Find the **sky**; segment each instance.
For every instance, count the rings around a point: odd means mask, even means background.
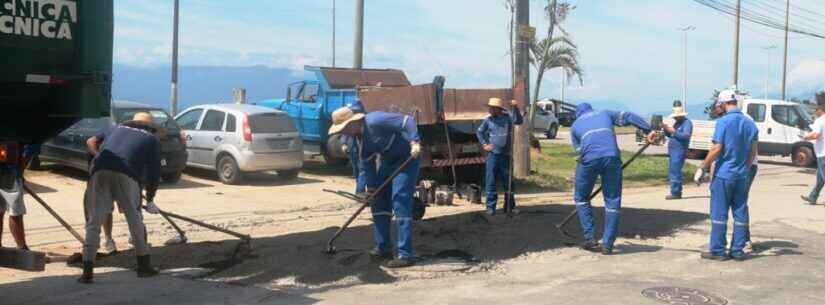
[[[583,83],[571,82],[565,91],[567,99],[575,102],[590,101],[597,106],[618,107],[646,113],[669,109],[672,100],[683,98],[684,36],[677,28],[691,25],[697,28],[688,33],[688,105],[707,103],[714,89],[724,88],[732,84],[734,19],[690,0],[570,0],[576,7],[564,25],[571,38],[578,46],[584,74]],[[502,0],[421,0],[387,1],[366,0],[364,66],[370,68],[395,68],[404,70],[414,84],[430,82],[435,75],[445,75],[448,87],[469,88],[509,87],[510,79],[507,34],[508,13]],[[304,65],[332,65],[332,0],[253,0],[233,1],[211,0],[180,0],[180,64],[194,66],[263,66],[300,71]],[[140,67],[168,65],[171,60],[172,23],[172,0],[117,0],[115,4],[115,63]],[[783,32],[742,21],[739,87],[761,98],[767,86],[769,98],[778,98],[781,79]],[[789,97],[809,98],[812,92],[825,89],[825,40],[792,34],[790,38],[788,86]],[[354,0],[337,0],[336,65],[352,66]],[[814,12],[823,12],[822,18],[797,19],[790,22],[825,30],[825,3],[818,0],[795,0],[794,6]],[[550,71],[542,86],[540,97],[560,97],[561,71]],[[531,23],[542,38],[547,26],[542,10],[547,1],[533,0],[531,4]],[[784,0],[743,0],[744,6],[769,12],[770,6],[783,7]],[[763,49],[772,45],[779,46],[773,50]]]

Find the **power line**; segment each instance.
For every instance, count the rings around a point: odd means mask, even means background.
[[[785,31],[784,18],[779,21],[772,17],[743,7],[741,11],[741,19],[775,29]],[[728,15],[735,16],[736,12],[735,4],[732,4],[726,1],[710,0],[693,0],[695,2]],[[795,33],[807,36],[825,39],[825,31],[817,30],[816,28],[802,27],[794,25],[789,28],[789,31]]]

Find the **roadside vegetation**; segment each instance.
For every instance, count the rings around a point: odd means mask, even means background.
[[[571,145],[543,143],[541,153],[532,151],[531,168],[535,171],[529,178],[517,180],[518,192],[524,193],[558,191],[569,191],[573,189],[576,163],[576,155]],[[640,187],[658,185],[667,185],[668,165],[668,158],[664,156],[650,156],[642,155],[624,170],[624,178],[623,183],[625,187]],[[687,164],[683,169],[684,181],[688,183],[696,169],[695,165]],[[622,152],[622,160],[626,161],[632,156],[634,152]]]

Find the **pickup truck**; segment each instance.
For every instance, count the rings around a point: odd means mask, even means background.
[[[813,120],[810,114],[804,106],[796,103],[777,100],[754,99],[747,97],[743,97],[744,102],[740,106],[742,110],[752,118],[759,130],[759,141],[758,145],[759,155],[770,156],[790,156],[794,165],[802,167],[806,167],[814,165],[816,161],[812,143],[802,140],[802,136],[809,130]],[[715,121],[699,120],[693,120],[694,131],[689,146],[689,155],[696,158],[703,158],[712,145],[712,138],[715,126]]]
[[[327,132],[331,124],[331,114],[336,110],[357,100],[357,87],[364,86],[396,87],[409,86],[410,82],[402,71],[387,69],[351,69],[305,66],[305,79],[301,81],[290,84],[287,90],[285,99],[272,99],[260,101],[254,104],[284,111],[292,118],[303,140],[305,152],[310,155],[321,155],[328,164],[335,165],[344,165],[347,161],[347,155],[342,151],[339,136],[329,137]]]
[[[0,1],[0,58],[4,59],[0,73],[0,157],[0,181],[15,181],[14,173],[7,168],[7,163],[18,163],[19,157],[17,147],[21,144],[39,144],[83,118],[108,116],[110,111],[113,34],[113,1],[30,0],[26,1]],[[0,248],[0,266],[38,271],[41,266],[17,266],[13,257],[22,258],[30,253]]]

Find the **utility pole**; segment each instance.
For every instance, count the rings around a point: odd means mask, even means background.
[[[781,100],[785,101],[786,97],[786,89],[787,71],[788,59],[789,37],[789,26],[790,4],[790,0],[786,0],[786,13],[785,26],[784,47],[783,70],[782,76],[781,89]]]
[[[356,0],[355,25],[355,32],[354,55],[354,59],[353,68],[358,69],[362,69],[363,65],[363,38],[364,16],[364,0]]]
[[[332,0],[332,43],[331,47],[332,51],[332,68],[336,67],[336,0]]]
[[[530,107],[530,92],[529,88],[530,78],[530,60],[529,52],[530,38],[528,34],[530,31],[529,11],[530,5],[530,0],[516,0],[516,24],[515,73],[516,78],[514,92],[514,98],[522,102],[524,106]],[[514,151],[513,160],[514,177],[527,177],[530,173],[529,133],[533,130],[529,118],[525,123],[515,128],[515,134],[513,138]]]
[[[687,109],[687,98],[688,76],[688,45],[687,40],[688,36],[688,32],[693,30],[696,28],[693,26],[689,26],[682,28],[678,28],[678,30],[682,31],[684,35],[684,55],[683,78],[683,96],[682,101],[683,109]]]
[[[768,100],[769,86],[770,74],[772,62],[772,50],[779,48],[775,45],[770,45],[772,46],[763,47],[762,49],[767,51],[768,53],[768,59],[766,60],[767,64],[766,75],[764,87],[764,99]]]
[[[178,39],[179,17],[179,0],[174,0],[173,27],[173,41],[172,64],[171,89],[171,115],[173,116],[177,115],[178,93],[177,87],[178,79]]]
[[[737,0],[736,11],[735,29],[734,50],[733,76],[732,85],[738,88],[738,83],[739,61],[740,30],[741,20],[741,0]]]

